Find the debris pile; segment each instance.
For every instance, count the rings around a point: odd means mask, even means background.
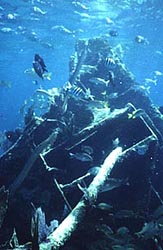
[[[163,128],[162,114],[153,104],[147,94],[135,80],[133,75],[128,71],[116,52],[109,44],[107,40],[100,38],[87,40],[79,40],[76,45],[74,54],[70,59],[69,67],[70,75],[68,80],[62,88],[49,90],[37,89],[32,106],[26,107],[27,111],[24,119],[25,127],[19,131],[19,135],[9,139],[12,144],[3,154],[0,159],[0,193],[1,199],[0,216],[0,241],[1,249],[61,249],[107,249],[116,250],[132,249],[141,250],[146,246],[149,250],[154,248],[162,250],[162,218],[163,192],[161,186],[163,173],[161,164],[162,160]]]

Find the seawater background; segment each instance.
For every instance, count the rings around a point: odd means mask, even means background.
[[[134,0],[95,0],[76,1],[64,0],[0,0],[0,80],[10,81],[13,84],[11,88],[0,87],[0,131],[15,129],[18,126],[23,126],[23,118],[19,111],[23,104],[24,100],[32,97],[36,89],[41,86],[45,89],[62,86],[68,79],[68,65],[70,56],[74,53],[75,42],[80,38],[90,38],[98,36],[106,36],[111,45],[115,46],[121,44],[124,51],[124,55],[122,59],[130,71],[134,74],[136,79],[140,84],[145,86],[144,78],[153,78],[155,70],[163,72],[163,33],[162,29],[163,15],[163,5],[162,0]],[[48,69],[52,74],[52,81],[40,80],[38,85],[34,85],[29,75],[24,74],[24,70],[32,67],[33,58],[35,53],[40,54],[44,59]],[[155,105],[163,105],[163,77],[159,75],[157,85],[150,84],[150,95]],[[139,44],[135,42],[135,36],[142,35],[149,41],[148,45]],[[117,29],[119,35],[116,37],[109,36],[110,29]],[[36,7],[47,13],[43,14],[36,11]],[[4,28],[10,28],[11,32],[4,32]],[[56,26],[64,26],[67,30],[60,29]],[[10,18],[10,14],[15,15],[14,19]]]

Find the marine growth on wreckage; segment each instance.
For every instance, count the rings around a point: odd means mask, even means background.
[[[163,245],[163,217],[162,164],[163,160],[162,147],[163,124],[162,115],[153,104],[145,91],[135,80],[133,75],[128,71],[116,52],[109,44],[107,40],[100,38],[85,40],[80,40],[76,43],[74,55],[70,58],[69,69],[69,78],[62,88],[55,88],[47,90],[39,89],[34,94],[34,101],[31,106],[27,106],[24,121],[25,125],[23,130],[16,134],[10,148],[4,152],[0,159],[0,194],[1,198],[0,209],[0,239],[1,249],[62,249],[117,249],[121,250],[162,249]]]

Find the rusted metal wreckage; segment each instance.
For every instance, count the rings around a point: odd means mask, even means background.
[[[70,75],[68,83],[56,92],[39,90],[35,93],[48,96],[51,102],[47,111],[40,117],[34,114],[34,110],[28,112],[25,117],[25,125],[18,138],[0,158],[0,183],[1,189],[0,193],[1,199],[0,207],[1,223],[0,237],[1,249],[43,249],[59,249],[67,244],[78,246],[81,242],[77,232],[82,228],[89,225],[96,218],[96,233],[105,231],[105,237],[109,236],[101,225],[107,224],[114,227],[127,226],[133,232],[140,231],[144,223],[158,206],[162,204],[163,192],[161,188],[162,171],[161,167],[162,157],[162,146],[163,124],[162,115],[153,104],[144,89],[135,81],[134,77],[127,69],[107,40],[100,38],[87,40],[79,40],[76,45],[74,54],[70,60]],[[35,220],[33,233],[31,233],[31,219],[34,208],[41,207],[46,215],[47,224],[55,218],[59,221],[59,226],[54,230],[50,232],[46,239],[39,240],[38,224],[39,218]],[[100,191],[110,177],[126,180],[128,184],[104,193]],[[106,219],[106,210],[101,212],[96,208],[99,202],[111,203],[113,208],[112,213],[112,220],[108,214]],[[137,219],[123,217],[119,221],[115,214],[122,210],[131,211],[137,215]],[[148,238],[149,244],[155,245],[160,236],[159,233]],[[88,170],[96,166],[101,166],[93,177]],[[109,250],[118,242],[108,237]],[[92,244],[93,239],[91,235],[89,239],[81,249],[87,249],[86,244]],[[73,242],[74,230],[79,243]],[[15,228],[19,243],[13,239],[15,236],[14,230]],[[133,235],[132,244],[136,242]],[[98,247],[94,249],[106,249]],[[84,152],[83,148],[88,148]],[[88,149],[92,150],[91,154]],[[106,220],[105,224],[102,219]]]

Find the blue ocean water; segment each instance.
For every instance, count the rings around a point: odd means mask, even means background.
[[[80,38],[90,38],[98,36],[106,37],[112,46],[116,46],[120,50],[122,59],[128,68],[135,76],[136,80],[142,86],[148,90],[150,96],[155,104],[161,106],[163,105],[163,67],[162,63],[163,53],[163,34],[162,29],[163,13],[162,0],[92,0],[71,1],[67,0],[0,0],[0,83],[0,131],[11,130],[19,126],[23,127],[23,116],[20,111],[23,105],[24,101],[34,97],[35,90],[40,86],[45,89],[62,86],[68,80],[69,72],[69,60],[74,51],[75,42]],[[37,86],[33,81],[30,75],[23,72],[27,69],[32,68],[32,63],[35,53],[40,54],[45,60],[48,70],[52,73],[52,77],[51,81],[39,79]],[[136,42],[137,35],[143,37],[145,42]],[[116,29],[118,36],[113,36],[108,33]],[[11,83],[10,87],[3,86],[2,82]]]

